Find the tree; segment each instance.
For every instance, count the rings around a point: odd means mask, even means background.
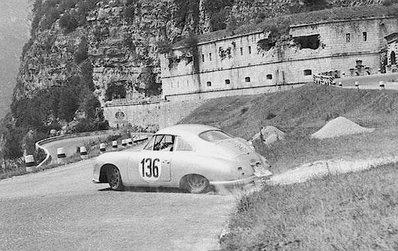
[[[60,28],[61,27],[64,31],[65,33],[69,33],[75,30],[78,26],[78,22],[74,16],[68,13],[64,13],[66,14],[62,15],[59,21]]]

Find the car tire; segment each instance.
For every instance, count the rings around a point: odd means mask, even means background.
[[[210,186],[209,185],[209,181],[203,176],[196,174],[192,174],[185,176],[185,177],[183,181],[183,188],[188,191],[188,192],[197,194],[202,193],[204,193],[208,191]]]
[[[118,168],[114,166],[110,166],[107,171],[107,177],[108,183],[111,189],[113,190],[120,191],[124,190],[124,187],[122,181],[120,172]]]

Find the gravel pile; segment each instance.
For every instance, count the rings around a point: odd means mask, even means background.
[[[355,134],[372,132],[376,129],[372,128],[368,128],[362,127],[359,125],[344,117],[339,117],[330,121],[323,127],[318,131],[310,136],[313,138],[320,139],[339,137],[341,136]]]

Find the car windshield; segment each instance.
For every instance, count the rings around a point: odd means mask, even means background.
[[[146,150],[152,150],[153,148],[155,136],[156,135],[152,136],[148,142],[143,149]]]
[[[231,136],[222,131],[218,130],[208,130],[210,131],[206,131],[200,134],[199,137],[209,142],[219,141],[232,138]]]

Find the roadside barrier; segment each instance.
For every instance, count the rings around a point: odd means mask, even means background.
[[[335,79],[336,78],[332,76],[320,75],[313,75],[313,80],[315,84],[327,85],[331,85],[334,81]]]
[[[134,140],[134,143],[140,143],[145,141],[149,138],[147,137],[143,138],[140,138],[136,140]]]
[[[106,152],[106,144],[105,143],[101,143],[100,146],[100,151],[101,153]]]
[[[35,163],[33,155],[28,155],[24,157],[25,159],[25,164],[26,170],[27,172],[31,172],[34,171],[35,167]]]
[[[118,144],[117,141],[112,141],[112,148],[117,149],[118,148]]]
[[[65,158],[66,158],[66,156],[64,148],[58,148],[57,151],[57,159],[58,163],[63,163]]]
[[[122,146],[125,147],[127,146],[127,142],[126,139],[123,139],[122,142]]]
[[[359,82],[357,81],[355,81],[355,87],[359,89]]]
[[[131,138],[128,138],[127,141],[128,145],[133,145],[133,142]]]
[[[85,146],[81,146],[83,147],[80,147],[80,155],[82,159],[87,159],[88,157],[88,155],[87,150]]]

